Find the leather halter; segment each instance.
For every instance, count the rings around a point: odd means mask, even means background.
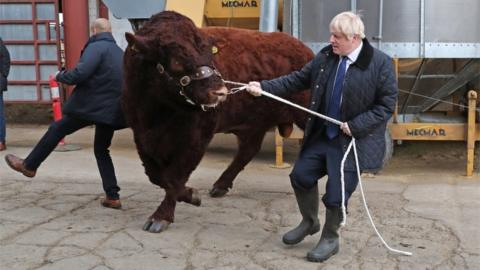
[[[182,76],[179,80],[179,84],[183,87],[189,86],[188,85],[192,82],[190,81],[206,79],[214,75],[221,77],[221,75],[216,69],[206,66],[201,66],[197,68],[193,74],[187,75]],[[164,73],[173,79],[165,70],[165,68],[159,63],[157,63],[156,67],[158,72],[161,74],[165,74]]]
[[[180,78],[180,79],[172,77],[165,69],[161,63],[157,63],[156,68],[159,73],[168,77],[169,80],[173,80],[178,79],[178,83],[181,89],[179,92],[180,95],[184,97],[187,102],[193,105],[198,105],[194,101],[189,98],[184,92],[184,87],[188,86],[192,81],[206,79],[214,75],[218,76],[218,77],[222,78],[221,74],[216,69],[206,66],[201,66],[197,68],[193,74],[185,75]],[[206,105],[200,104],[199,106],[205,111]]]

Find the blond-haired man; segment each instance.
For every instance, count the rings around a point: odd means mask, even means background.
[[[103,19],[97,19],[91,25],[92,35],[84,47],[79,61],[74,69],[61,71],[56,76],[57,81],[70,85],[76,85],[72,94],[67,101],[63,109],[64,115],[62,119],[51,124],[48,130],[25,160],[11,154],[5,156],[7,164],[13,169],[28,177],[34,177],[39,166],[52,152],[62,138],[86,126],[95,125],[94,152],[106,196],[101,202],[103,206],[117,209],[121,207],[119,196],[119,190],[113,164],[109,152],[112,138],[115,130],[124,127],[124,122],[119,100],[121,95],[122,83],[123,52],[117,45],[111,33],[110,21]]]
[[[313,91],[310,109],[344,122],[340,127],[319,118],[309,118],[304,133],[304,142],[298,159],[290,175],[291,182],[302,217],[300,224],[283,236],[283,243],[290,245],[299,243],[308,235],[314,234],[320,230],[318,215],[319,196],[316,182],[327,174],[326,192],[321,199],[326,208],[325,222],[319,242],[306,256],[309,261],[319,262],[327,259],[339,251],[339,235],[338,231],[341,220],[342,189],[340,180],[341,174],[340,170],[342,158],[352,135],[356,138],[360,162],[360,170],[378,170],[382,165],[384,154],[386,125],[393,112],[397,93],[397,85],[391,58],[370,45],[364,34],[364,24],[359,16],[351,12],[344,12],[335,16],[330,23],[330,45],[322,49],[311,62],[307,64],[299,71],[269,81],[251,82],[247,90],[253,95],[257,96],[261,95],[261,90],[281,96],[309,88]],[[345,204],[356,188],[358,181],[353,157],[350,153],[345,165]]]

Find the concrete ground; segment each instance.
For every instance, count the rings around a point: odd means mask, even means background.
[[[273,132],[268,134],[261,152],[237,178],[233,190],[224,198],[210,198],[207,191],[230,161],[235,149],[235,138],[229,135],[216,136],[203,160],[191,177],[189,185],[199,189],[203,200],[200,208],[180,203],[176,208],[176,221],[164,233],[154,234],[143,231],[141,227],[163,197],[163,191],[147,180],[133,144],[130,130],[124,130],[116,134],[112,151],[121,189],[123,210],[114,210],[101,207],[99,201],[103,195],[92,149],[93,129],[87,128],[67,138],[67,143],[81,146],[82,150],[71,152],[54,152],[41,167],[33,181],[9,169],[3,160],[4,154],[11,153],[24,157],[45,131],[46,126],[9,126],[8,131],[8,149],[0,154],[0,269],[247,269],[480,269],[480,199],[480,176],[477,168],[474,177],[465,178],[465,145],[461,143],[429,142],[405,143],[395,149],[396,153],[386,168],[378,174],[363,179],[366,198],[375,222],[387,243],[394,248],[413,252],[413,256],[397,255],[385,249],[371,227],[362,204],[359,189],[351,199],[346,227],[341,230],[341,245],[339,253],[324,263],[310,263],[305,260],[305,255],[317,242],[320,235],[309,236],[300,244],[290,247],[281,242],[281,235],[297,223],[300,218],[288,178],[289,169],[275,169],[267,166],[274,162]],[[299,148],[295,140],[287,140],[285,148],[285,160],[293,162]],[[324,207],[320,206],[320,219],[323,224]],[[322,194],[324,178],[320,183]]]

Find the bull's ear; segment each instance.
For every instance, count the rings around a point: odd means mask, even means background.
[[[131,49],[135,51],[146,52],[148,47],[146,39],[140,36],[135,36],[134,34],[127,32],[125,33],[125,37],[128,43],[128,45]]]
[[[127,41],[129,46],[133,46],[135,43],[135,35],[129,32],[125,32],[125,37]]]

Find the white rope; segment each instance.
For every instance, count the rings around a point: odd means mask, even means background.
[[[376,227],[374,223],[369,210],[367,204],[363,189],[360,172],[359,165],[358,156],[355,141],[355,140],[352,136],[352,140],[351,145],[353,145],[355,161],[356,163],[357,175],[359,180],[359,184],[363,202],[367,214],[371,224],[374,230],[381,241],[387,249],[393,252],[399,253],[404,255],[411,256],[413,255],[412,252],[404,251],[392,248],[388,245],[379,232]]]
[[[345,202],[345,192],[344,173],[344,165],[346,161],[348,155],[351,150],[352,146],[355,142],[355,140],[352,136],[352,139],[342,159],[341,164],[340,171],[341,175],[340,182],[341,180],[342,203],[341,207],[342,213],[342,220],[340,224],[341,227],[344,227],[346,224],[346,218],[347,218]]]
[[[230,94],[234,94],[238,92],[246,89],[247,88],[247,84],[241,83],[225,80],[222,79],[224,83],[229,84],[237,85],[241,87],[239,87],[231,88],[229,92],[228,91],[229,96]]]
[[[342,220],[340,226],[344,227],[346,223],[345,191],[344,174],[344,165],[346,161],[348,155],[353,147],[356,166],[357,175],[359,182],[360,189],[363,202],[367,215],[374,230],[377,235],[385,247],[392,252],[398,253],[409,256],[413,254],[410,252],[404,251],[391,248],[385,241],[377,229],[370,214],[363,189],[362,181],[360,171],[358,157],[356,147],[355,139],[352,135],[352,139],[342,159],[341,166],[341,176],[342,202],[341,208],[342,212]],[[324,115],[318,113],[284,99],[264,91],[261,91],[261,94],[304,111],[308,113],[316,116],[335,124],[340,125],[342,124],[342,122]],[[224,83],[236,85],[241,86],[239,91],[247,88],[248,84],[224,80]]]

